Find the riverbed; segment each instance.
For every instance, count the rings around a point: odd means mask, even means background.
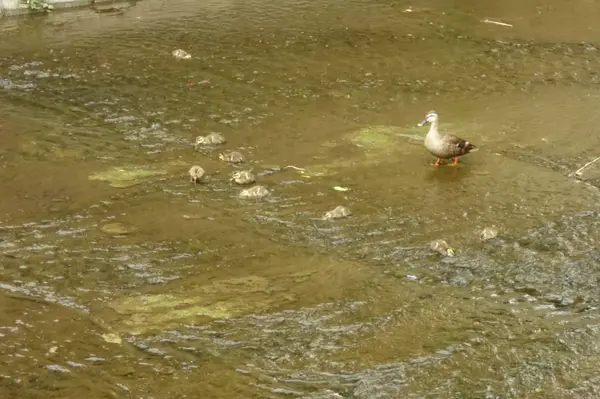
[[[0,21],[0,135],[0,178],[3,183],[0,205],[0,348],[0,389],[6,398],[313,398],[595,398],[600,396],[599,254],[600,224],[596,180],[575,178],[572,172],[598,156],[600,136],[595,133],[600,99],[599,6],[590,2],[476,1],[232,1],[148,0],[135,3],[116,3],[109,12],[91,8]],[[435,167],[422,142],[428,128],[416,125],[430,109],[439,112],[441,127],[473,142],[479,150],[461,158],[460,165]],[[272,194],[264,200],[242,200],[230,174],[249,168]],[[194,150],[195,137],[218,131],[228,139],[224,145]],[[431,240],[446,239],[457,256],[442,257],[428,247]],[[219,152],[239,150],[247,160],[241,167],[220,161]],[[323,221],[322,215],[341,204],[352,211],[347,218]],[[208,176],[201,184],[190,183],[187,171],[193,165],[203,166]],[[481,230],[494,226],[500,234],[490,241],[480,241]],[[170,54],[180,47],[192,56],[180,61]]]

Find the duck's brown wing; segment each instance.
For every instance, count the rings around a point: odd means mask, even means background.
[[[464,155],[468,153],[475,148],[475,145],[466,140],[460,138],[454,135],[447,135],[445,139],[448,144],[453,150],[456,155]]]

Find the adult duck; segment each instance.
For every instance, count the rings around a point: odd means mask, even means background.
[[[442,159],[448,159],[453,158],[452,166],[457,166],[459,157],[467,154],[475,149],[475,146],[468,141],[451,134],[440,133],[438,129],[439,118],[437,113],[434,111],[429,111],[423,120],[417,126],[422,126],[428,123],[432,124],[424,140],[424,144],[428,151],[438,158],[433,165],[439,166]]]

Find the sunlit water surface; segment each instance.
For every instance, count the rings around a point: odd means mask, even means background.
[[[600,99],[598,44],[600,6],[592,2],[526,1],[395,1],[150,1],[114,5],[118,10],[87,9],[2,21],[0,48],[0,178],[3,185],[0,206],[0,348],[0,388],[6,398],[313,398],[600,398],[598,297],[600,224],[596,180],[578,181],[570,173],[599,154],[600,135],[596,134]],[[460,166],[434,168],[422,142],[426,129],[415,126],[431,108],[439,112],[442,126],[474,142],[481,150],[462,158]],[[217,159],[220,151],[237,149],[272,195],[264,201],[241,200],[228,178],[236,168]],[[215,131],[225,134],[226,145],[193,151],[195,136]],[[455,249],[457,257],[442,258],[427,245],[441,237]],[[185,173],[195,163],[209,172],[205,183],[192,185]],[[350,207],[351,217],[325,222],[321,215],[339,205]],[[501,233],[495,240],[480,242],[481,229],[494,225]],[[175,60],[170,53],[178,47],[190,52],[192,60]]]

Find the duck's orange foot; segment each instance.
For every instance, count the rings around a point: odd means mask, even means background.
[[[458,164],[458,157],[454,157],[453,159],[454,159],[453,163],[450,165],[454,166],[457,166]]]
[[[437,158],[436,162],[431,165],[435,166],[439,166],[441,161],[441,159],[439,158]]]

